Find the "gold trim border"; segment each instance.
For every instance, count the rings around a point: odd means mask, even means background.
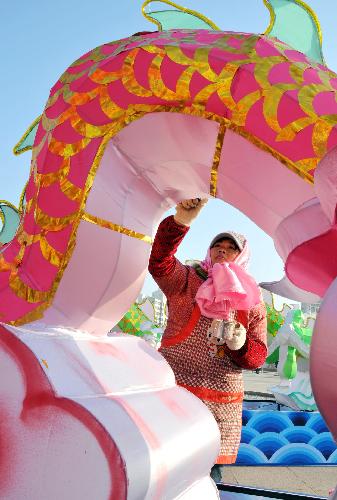
[[[18,211],[22,214],[24,210],[24,201],[26,190],[28,185],[28,181],[27,181],[24,187],[20,196],[19,203]]]
[[[271,31],[275,23],[276,16],[273,8],[269,2],[269,0],[263,0],[263,3],[268,10],[269,12],[270,17],[269,24],[267,28],[264,32],[263,34],[266,35],[268,35]]]
[[[92,224],[94,224],[106,229],[107,229],[138,239],[147,243],[152,244],[153,241],[151,237],[127,228],[123,226],[116,224],[88,213],[84,211],[82,214],[81,219]]]
[[[215,150],[214,155],[213,162],[211,170],[210,193],[211,196],[216,197],[217,187],[218,174],[218,170],[220,162],[223,143],[226,131],[226,126],[223,120],[219,127]]]

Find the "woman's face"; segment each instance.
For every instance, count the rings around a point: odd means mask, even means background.
[[[240,252],[237,247],[233,240],[229,239],[225,239],[217,242],[210,250],[210,254],[212,265],[216,263],[233,262],[239,254]]]

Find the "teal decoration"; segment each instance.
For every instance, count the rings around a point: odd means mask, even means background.
[[[13,151],[15,155],[19,155],[27,151],[32,149],[34,144],[35,139],[38,128],[40,122],[41,116],[39,116],[30,126],[16,145],[14,146]]]
[[[325,64],[322,51],[321,32],[319,22],[314,13],[305,3],[300,0],[264,0],[266,5],[270,12],[271,18],[270,25],[265,33],[268,37],[274,37],[286,43],[296,50],[301,52],[317,63]]]
[[[325,64],[322,49],[322,35],[319,22],[313,10],[302,0],[263,0],[270,13],[270,24],[264,34],[269,37],[276,38],[287,44],[292,48],[304,54],[310,59],[318,63]],[[219,30],[219,28],[209,19],[200,13],[187,9],[168,0],[145,0],[143,7],[143,12],[146,18],[155,23],[160,31],[176,29],[206,29]],[[145,11],[145,6],[149,7],[152,2],[166,6],[162,10],[156,9]]]
[[[20,215],[19,211],[14,206],[8,205],[4,202],[0,202],[0,221],[2,221],[2,227],[0,231],[0,245],[5,244],[11,241],[14,237],[18,228],[20,221]]]

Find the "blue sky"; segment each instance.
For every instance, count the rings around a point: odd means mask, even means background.
[[[43,110],[50,89],[67,66],[84,53],[101,44],[130,35],[137,31],[157,29],[141,15],[141,1],[135,0],[101,0],[94,2],[83,0],[60,0],[56,3],[46,0],[32,0],[24,4],[18,0],[2,3],[1,10],[1,40],[2,52],[0,105],[1,113],[1,124],[0,199],[6,199],[17,205],[20,194],[28,176],[30,157],[29,152],[17,157],[12,154],[12,149],[30,124]],[[252,251],[251,272],[258,281],[269,281],[281,278],[283,274],[283,265],[274,248],[273,241],[245,216],[220,200],[211,200],[192,227],[177,255],[180,259],[203,258],[208,243],[216,233],[229,229],[244,233],[249,240]],[[263,32],[269,24],[269,14],[262,0],[183,0],[182,4],[205,14],[224,30]],[[323,34],[323,50],[327,64],[332,70],[337,70],[336,0],[309,0],[308,2],[319,18]],[[148,293],[156,286],[147,278],[144,289]]]

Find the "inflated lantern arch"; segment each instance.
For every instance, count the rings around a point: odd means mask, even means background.
[[[188,194],[186,187],[192,185],[191,193],[215,195],[236,205],[273,236],[276,228],[296,208],[315,196],[311,186],[315,165],[337,141],[332,108],[327,118],[325,97],[334,90],[334,73],[277,40],[260,35],[239,34],[204,30],[175,30],[138,35],[96,48],[73,63],[52,88],[48,102],[39,122],[34,143],[31,174],[26,193],[27,207],[17,237],[2,253],[2,261],[10,270],[7,289],[2,288],[6,306],[2,312],[3,321],[16,325],[54,314],[54,321],[93,330],[91,317],[97,313],[98,324],[108,311],[109,321],[120,318],[141,288],[153,224],[165,207]],[[69,317],[64,310],[67,300],[64,283],[71,274],[73,250],[81,246],[82,237],[88,251],[75,259],[82,264],[102,258],[105,268],[97,290],[92,277],[88,275],[88,286],[80,286],[84,293],[74,289],[70,292],[79,298]],[[117,277],[120,266],[112,256],[128,252],[130,242],[122,234],[134,236],[131,243],[137,245],[138,262],[129,281],[124,278],[124,289],[130,290],[127,297],[122,286],[110,288],[109,280]],[[95,256],[98,233],[104,242],[115,240],[117,247],[110,247],[110,260],[107,254]],[[287,188],[287,204],[275,198],[272,180]],[[139,184],[133,195],[138,207],[128,207],[132,182]],[[148,214],[141,213],[142,191],[146,199]],[[120,231],[119,236],[103,233],[101,227]],[[108,186],[110,191],[108,202],[102,193]],[[112,294],[118,295],[120,301],[111,302]],[[34,260],[38,263],[32,270],[30,265]],[[111,310],[117,315],[111,319]]]

